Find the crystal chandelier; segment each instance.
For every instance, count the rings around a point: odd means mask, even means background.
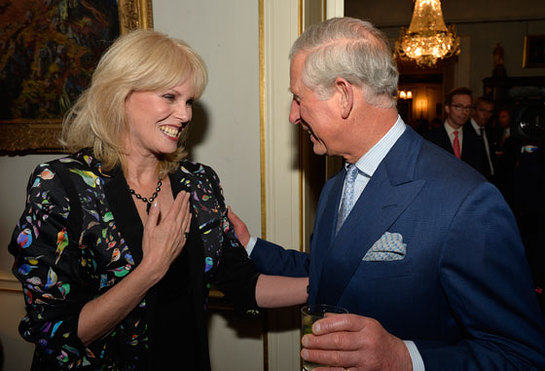
[[[456,34],[454,25],[451,25],[447,28],[443,19],[440,0],[415,0],[415,6],[408,31],[405,27],[401,28],[400,38],[396,42],[395,48],[397,56],[404,60],[414,60],[419,67],[431,67],[435,65],[438,59],[444,59],[459,54],[460,50],[459,42],[459,38]]]

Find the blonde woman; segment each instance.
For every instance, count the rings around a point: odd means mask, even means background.
[[[211,283],[223,292],[239,312],[254,312],[259,307],[275,307],[305,302],[307,280],[259,275],[235,236],[228,219],[218,177],[210,167],[184,160],[184,140],[192,115],[192,105],[204,90],[207,80],[205,65],[197,53],[183,42],[149,30],[139,30],[119,38],[101,58],[88,88],[65,118],[62,141],[73,155],[37,166],[29,182],[26,207],[13,235],[9,250],[15,257],[14,273],[23,284],[27,313],[20,326],[21,336],[37,345],[32,368],[42,370],[81,367],[123,369],[166,369],[177,365],[189,370],[210,370],[205,319],[205,308]]]

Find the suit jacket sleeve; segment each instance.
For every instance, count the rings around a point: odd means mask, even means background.
[[[307,277],[309,274],[309,268],[310,258],[308,254],[293,250],[288,250],[278,245],[262,239],[258,239],[256,244],[251,254],[251,258],[258,270],[262,273],[272,275],[278,275],[294,277]]]
[[[222,248],[221,259],[214,277],[214,284],[220,291],[224,293],[227,300],[232,303],[236,311],[241,314],[256,314],[258,308],[255,295],[255,290],[259,274],[251,260],[249,259],[245,250],[235,235],[233,227],[227,217],[227,209],[224,201],[223,192],[219,178],[213,169],[206,166],[205,169],[207,176],[207,180],[212,187],[214,196],[217,200],[219,220],[219,224],[217,228],[221,228]]]
[[[218,268],[214,283],[217,288],[224,293],[227,300],[233,304],[235,310],[241,314],[256,314],[258,306],[256,301],[255,290],[259,274],[243,248],[236,238],[232,239],[229,238],[224,241],[224,249],[221,262]]]
[[[415,340],[427,369],[457,370],[464,369],[510,369],[525,370],[545,368],[544,352],[545,346],[545,334],[543,317],[537,308],[523,248],[519,238],[515,220],[496,189],[488,183],[482,183],[464,199],[445,236],[442,256],[439,262],[441,273],[440,279],[455,319],[463,331],[462,340],[449,344],[448,339],[442,342]]]
[[[79,314],[86,302],[92,299],[92,289],[88,288],[80,263],[81,253],[76,240],[68,235],[70,211],[68,199],[63,184],[48,164],[37,166],[28,184],[26,207],[16,228],[8,249],[16,257],[12,272],[22,283],[26,307],[26,315],[19,327],[20,333],[25,340],[35,343],[41,353],[47,357],[42,361],[57,365],[60,368],[75,364],[85,352],[85,347],[77,335],[77,329]]]

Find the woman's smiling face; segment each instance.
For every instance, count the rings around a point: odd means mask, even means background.
[[[125,102],[125,108],[128,126],[125,141],[126,150],[131,154],[135,153],[150,154],[172,153],[176,151],[179,139],[192,117],[192,109],[194,93],[190,80],[186,79],[185,81],[170,89],[155,91],[135,91],[129,94]]]

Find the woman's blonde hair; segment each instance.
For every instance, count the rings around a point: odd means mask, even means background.
[[[201,96],[207,82],[206,67],[201,57],[188,45],[184,42],[152,30],[136,30],[118,38],[102,56],[93,74],[90,86],[80,97],[64,118],[61,142],[69,151],[75,152],[84,148],[92,148],[94,156],[102,162],[103,169],[107,171],[124,163],[124,149],[120,140],[128,125],[125,110],[125,100],[132,91],[154,91],[173,88],[187,79],[191,81],[196,99]],[[185,140],[185,134],[179,141],[177,152],[166,154],[160,159],[160,172],[171,172],[186,154],[183,144]]]

